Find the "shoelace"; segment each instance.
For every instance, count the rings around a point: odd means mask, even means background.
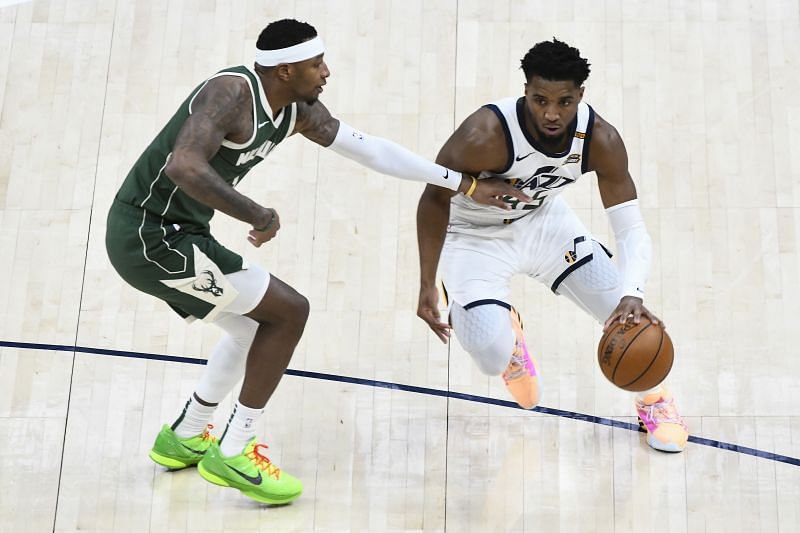
[[[528,374],[527,363],[525,356],[526,348],[517,342],[509,364],[514,369],[503,377],[508,381],[510,381],[524,375]]]
[[[268,476],[272,476],[276,479],[280,479],[280,468],[272,463],[269,458],[259,452],[259,448],[268,448],[267,444],[261,444],[259,443],[254,446],[252,450],[245,455],[254,462],[255,466],[266,472]]]
[[[218,438],[210,433],[210,431],[214,428],[213,424],[208,424],[201,436],[202,441],[211,441],[211,443],[217,442]]]
[[[678,413],[672,398],[667,401],[662,398],[661,400],[649,405],[645,404],[647,408],[647,418],[656,422],[657,423],[671,423],[680,425],[686,428],[686,425],[682,418]]]
[[[527,373],[527,369],[525,365],[525,362],[524,358],[512,355],[510,366],[514,369],[506,375],[506,380],[512,380]]]

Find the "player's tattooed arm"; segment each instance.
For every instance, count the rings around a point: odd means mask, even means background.
[[[311,104],[301,102],[297,104],[297,116],[294,133],[299,133],[308,139],[324,147],[330,146],[336,137],[339,129],[339,120],[333,117],[325,106],[319,100]]]
[[[250,138],[254,127],[253,122],[252,100],[249,87],[245,80],[231,76],[222,76],[209,81],[193,101],[190,115],[179,132],[170,158],[164,171],[173,182],[191,197],[206,205],[250,224],[255,228],[266,228],[275,217],[274,210],[263,207],[237,191],[222,179],[209,163],[221,146],[224,139],[243,142]]]

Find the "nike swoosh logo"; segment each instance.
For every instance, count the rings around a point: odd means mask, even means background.
[[[226,466],[238,474],[243,478],[251,483],[255,485],[260,485],[262,482],[262,476],[259,471],[257,477],[250,476],[229,465]]]
[[[528,157],[534,153],[535,152],[532,152],[526,155],[521,157],[519,156],[516,157],[516,161],[520,161]]]
[[[445,179],[449,179],[449,171],[450,170],[446,169],[446,174],[442,177]]]
[[[203,455],[205,452],[198,450],[192,448],[182,443],[180,443],[182,447],[191,452],[201,455]]]
[[[266,121],[261,123],[256,127],[260,128],[269,123],[271,121]]]

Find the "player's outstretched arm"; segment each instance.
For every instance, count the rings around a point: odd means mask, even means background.
[[[589,167],[596,171],[599,191],[611,225],[614,232],[617,249],[618,263],[623,280],[623,296],[616,308],[607,319],[604,325],[605,330],[615,321],[625,323],[630,316],[636,324],[644,317],[656,325],[660,320],[643,305],[644,289],[650,268],[652,249],[651,240],[644,223],[639,206],[635,185],[629,173],[627,152],[623,140],[614,127],[598,116],[596,120],[589,152]]]
[[[309,139],[375,171],[403,179],[423,182],[456,192],[470,193],[471,197],[479,203],[501,207],[507,207],[500,197],[507,195],[526,201],[527,197],[510,185],[498,180],[492,180],[477,182],[473,178],[445,166],[428,161],[394,142],[358,131],[333,117],[320,101],[311,104],[299,103],[295,132],[300,133]]]
[[[248,139],[252,132],[252,102],[249,88],[244,80],[230,76],[224,76],[210,80],[193,101],[191,113],[178,134],[174,147],[164,171],[173,182],[191,197],[206,205],[252,225],[254,229],[248,238],[254,245],[259,246],[273,237],[279,228],[279,221],[275,211],[260,205],[235,190],[210,166],[209,161],[217,152],[226,136],[245,135]]]

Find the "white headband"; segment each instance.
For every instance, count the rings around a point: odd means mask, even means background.
[[[323,42],[319,36],[298,44],[284,48],[275,50],[256,50],[255,60],[259,65],[269,67],[284,63],[294,63],[312,58],[321,54],[325,51]]]

